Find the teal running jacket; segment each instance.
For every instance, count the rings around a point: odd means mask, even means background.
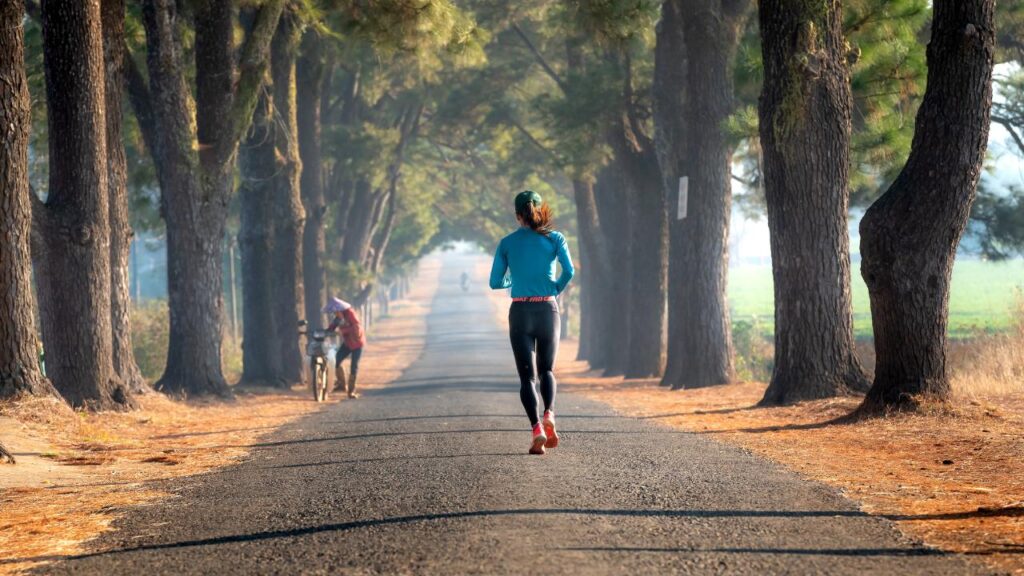
[[[494,258],[490,278],[490,288],[495,289],[511,288],[511,297],[556,296],[563,291],[573,277],[575,272],[565,238],[561,233],[554,231],[545,236],[527,227],[521,227],[505,237],[499,242]],[[562,271],[556,280],[556,260],[561,265]]]

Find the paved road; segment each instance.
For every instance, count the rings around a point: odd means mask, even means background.
[[[421,574],[642,574],[654,572],[708,574],[962,574],[982,571],[960,557],[936,554],[901,540],[889,522],[863,515],[831,489],[807,481],[740,450],[647,421],[618,417],[603,405],[565,393],[558,400],[564,445],[543,457],[527,456],[528,428],[520,409],[510,352],[480,284],[464,295],[457,280],[468,261],[448,256],[429,321],[429,343],[422,357],[394,385],[369,392],[357,402],[344,402],[270,435],[243,465],[169,486],[181,497],[135,511],[96,547],[110,550],[45,568],[45,572],[96,574],[416,573]]]

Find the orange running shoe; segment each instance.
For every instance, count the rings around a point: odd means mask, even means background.
[[[544,412],[543,419],[543,426],[545,435],[547,439],[545,444],[545,448],[557,448],[559,440],[555,426],[554,415],[552,411],[549,410]]]
[[[539,422],[533,426],[532,433],[532,443],[529,452],[530,454],[541,455],[545,454],[545,445],[548,440]]]

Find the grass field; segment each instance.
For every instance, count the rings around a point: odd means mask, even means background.
[[[1006,330],[1014,320],[1014,311],[1018,308],[1024,283],[1024,259],[1001,262],[987,262],[976,260],[959,260],[954,268],[950,307],[949,333],[955,338],[969,337],[981,331],[992,332]],[[751,322],[762,332],[771,333],[773,329],[773,283],[770,265],[745,265],[732,268],[730,274],[729,296],[733,322]],[[854,328],[857,338],[871,337],[870,306],[866,287],[859,274],[859,266],[854,264],[853,284]]]

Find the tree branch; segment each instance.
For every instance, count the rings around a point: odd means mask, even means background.
[[[545,146],[535,137],[516,119],[510,116],[508,118],[508,122],[522,134],[533,146],[557,162],[561,160],[556,153],[549,148]]]
[[[385,218],[384,227],[377,236],[377,240],[374,244],[374,252],[371,267],[371,272],[375,275],[379,274],[381,265],[397,218],[397,177],[391,184],[392,188],[387,203],[387,215]]]
[[[563,93],[568,93],[567,85],[549,64],[540,52],[517,23],[513,22],[511,26],[516,33],[523,41],[529,49],[537,61],[550,78],[559,86]]]
[[[653,143],[650,138],[643,132],[642,123],[637,114],[636,94],[633,83],[633,71],[632,58],[628,52],[623,52],[623,57],[619,64],[622,70],[623,78],[623,94],[622,135],[627,145],[634,153],[639,153],[649,149]]]
[[[253,26],[240,51],[239,66],[239,75],[235,90],[231,113],[230,132],[226,141],[233,144],[241,140],[250,123],[257,102],[259,90],[263,83],[269,63],[269,47],[285,4],[285,0],[269,0],[260,7],[255,16]]]
[[[731,172],[731,179],[741,183],[748,187],[753,188],[757,188],[757,184],[753,180],[749,180],[741,177]]]
[[[148,84],[126,44],[125,44],[124,71],[126,88],[132,108],[138,121],[144,142],[148,149],[155,150],[157,142],[156,130],[156,122],[152,107],[151,96]]]
[[[353,307],[358,308],[362,307],[368,299],[374,287],[374,283],[371,282],[361,290],[350,302]]]
[[[1024,154],[1024,139],[1017,132],[1018,126],[1009,119],[1001,116],[992,115],[991,121],[1001,125],[1008,131],[1021,153]]]

